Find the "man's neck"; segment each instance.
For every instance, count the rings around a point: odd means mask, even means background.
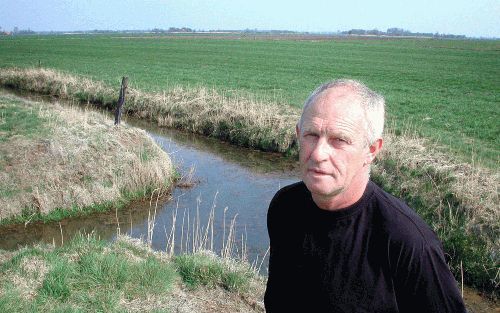
[[[329,211],[336,211],[344,209],[352,205],[358,201],[362,197],[364,193],[369,180],[368,176],[360,182],[353,182],[338,194],[334,196],[325,196],[316,194],[312,194],[313,200],[317,206],[321,209]]]

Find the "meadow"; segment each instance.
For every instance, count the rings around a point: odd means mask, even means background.
[[[123,34],[119,35],[80,35],[9,37],[0,38],[0,67],[33,67],[39,65],[101,81],[110,86],[118,86],[123,75],[130,76],[130,86],[144,92],[161,92],[177,86],[188,88],[208,87],[228,96],[236,95],[268,102],[276,102],[300,108],[307,95],[318,85],[328,80],[343,77],[359,79],[386,97],[388,108],[388,123],[397,133],[409,129],[444,146],[445,151],[464,161],[496,168],[499,162],[500,128],[498,121],[500,110],[498,89],[500,85],[500,41],[411,39],[380,40],[376,39],[283,40],[260,38],[191,38],[183,36],[166,37]]]

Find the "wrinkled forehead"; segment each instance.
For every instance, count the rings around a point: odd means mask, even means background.
[[[326,120],[344,119],[345,118],[359,122],[363,122],[364,118],[364,111],[361,104],[362,98],[349,88],[333,88],[324,91],[316,96],[313,100],[304,106],[300,122],[301,124],[313,118],[320,118]]]

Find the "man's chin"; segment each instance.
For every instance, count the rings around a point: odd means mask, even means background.
[[[309,182],[305,181],[306,186],[311,193],[321,197],[330,197],[328,198],[334,197],[342,193],[344,189],[343,186],[341,186],[335,187],[330,184],[318,184],[311,182]]]

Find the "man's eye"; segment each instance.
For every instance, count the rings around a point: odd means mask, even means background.
[[[347,143],[348,141],[346,139],[342,138],[333,138],[333,141],[339,143]]]

